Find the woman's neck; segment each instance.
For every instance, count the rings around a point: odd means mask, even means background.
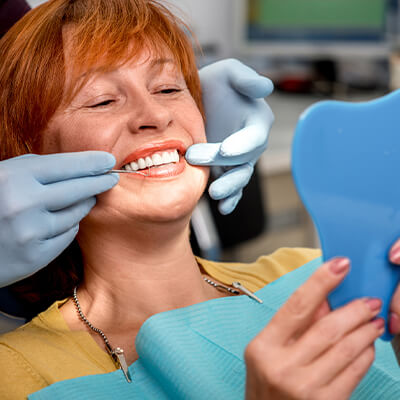
[[[145,224],[135,224],[134,228],[105,229],[91,230],[89,237],[79,236],[79,242],[84,255],[85,277],[78,291],[79,298],[87,317],[93,325],[99,325],[105,330],[113,330],[117,326],[120,331],[138,329],[146,319],[153,314],[198,303],[218,296],[213,288],[204,282],[189,242],[188,222],[178,221],[174,224],[152,224],[151,229]]]

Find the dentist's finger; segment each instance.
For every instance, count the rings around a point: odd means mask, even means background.
[[[61,254],[72,242],[76,236],[79,230],[79,223],[65,232],[48,240],[43,241],[40,250],[46,260],[53,260]],[[42,265],[47,265],[48,261],[47,263]]]
[[[236,132],[223,141],[221,145],[220,152],[221,156],[227,158],[244,156],[256,150],[263,152],[267,146],[268,132],[263,126],[249,125],[237,132]]]
[[[264,150],[264,148],[262,147],[251,152],[235,156],[222,156],[220,153],[221,143],[200,143],[191,146],[187,149],[185,156],[186,161],[192,165],[213,166],[232,166],[241,165],[246,163],[250,163],[254,165],[257,160]]]
[[[36,245],[34,249],[35,253],[35,259],[38,260],[36,268],[31,269],[28,275],[25,270],[22,276],[16,273],[14,277],[7,282],[7,285],[10,285],[18,281],[22,278],[25,278],[34,274],[44,266],[49,264],[49,260],[53,260],[56,258],[69,246],[76,236],[79,230],[79,225],[77,224],[67,231],[58,236],[48,240],[41,240],[38,248]]]
[[[195,165],[226,165],[224,164],[214,164],[217,159],[222,157],[219,157],[219,152],[221,144],[219,143],[199,143],[193,145],[188,148],[185,154],[185,158],[188,163]]]
[[[239,202],[243,194],[243,190],[239,190],[239,191],[225,199],[221,200],[218,205],[219,212],[223,215],[227,215],[234,211],[234,210]]]
[[[91,197],[81,202],[63,210],[54,212],[47,212],[47,218],[48,222],[45,226],[46,231],[42,233],[43,237],[46,239],[50,239],[58,236],[63,234],[68,231],[75,226],[79,224],[81,220],[87,216],[96,203],[96,197]]]
[[[244,128],[232,134],[223,141],[221,145],[220,154],[225,157],[240,156],[259,149],[262,152],[266,148],[268,140],[269,131],[273,123],[273,115],[269,108],[265,112],[270,112],[271,116],[268,118],[264,118],[259,115],[252,115],[247,117]]]
[[[37,157],[37,154],[33,154],[29,153],[28,154],[24,154],[13,158],[9,160],[16,160],[26,158],[24,159],[29,158]]]
[[[215,200],[220,200],[234,194],[240,190],[247,185],[253,173],[254,169],[253,165],[246,163],[230,170],[226,172],[220,177],[210,185],[209,190],[210,197]]]
[[[110,170],[116,163],[115,157],[109,153],[101,151],[89,151],[85,152],[63,153],[39,156],[34,159],[30,160],[30,170],[39,182],[43,184],[47,184],[65,180],[89,176],[93,176],[102,174]]]
[[[107,174],[98,176],[78,178],[46,185],[45,206],[49,211],[61,210],[88,198],[99,194],[109,190],[117,184],[120,178],[118,174]]]
[[[269,79],[260,75],[254,70],[248,67],[237,60],[228,60],[228,63],[226,69],[229,81],[232,87],[245,96],[252,98],[264,98],[271,94],[274,88],[272,81]]]

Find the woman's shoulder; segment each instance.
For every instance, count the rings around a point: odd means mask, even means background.
[[[249,263],[216,262],[200,259],[199,262],[203,268],[207,273],[225,284],[230,284],[235,280],[240,281],[253,291],[259,290],[267,284],[272,282],[289,272],[294,270],[321,256],[321,250],[308,248],[279,248],[273,253],[259,257],[255,262]]]
[[[51,305],[48,309],[36,316],[32,320],[10,332],[0,335],[0,358],[3,362],[7,359],[13,368],[12,360],[16,361],[16,365],[24,366],[25,371],[29,373],[35,370],[36,361],[44,358],[44,355],[49,348],[55,345],[59,341],[59,337],[62,336],[62,331],[66,331],[66,327],[62,325],[62,322],[57,314],[59,305],[64,301],[57,301]]]
[[[116,369],[110,357],[97,345],[86,331],[71,331],[60,313],[59,308],[67,300],[56,302],[49,308],[26,324],[10,332],[0,336],[0,371],[8,370],[6,374],[0,374],[0,398],[9,399],[26,398],[26,395],[58,381],[74,378],[85,375],[111,372]],[[20,381],[25,382],[19,390],[23,390],[25,397],[10,397],[10,393],[6,393],[9,397],[3,394],[1,390],[9,391],[15,385],[21,385]],[[3,383],[7,388],[2,389]]]
[[[0,344],[5,345],[11,348],[15,348],[22,349],[26,348],[31,349],[34,341],[42,341],[44,337],[50,336],[58,331],[67,330],[63,325],[58,312],[58,307],[66,301],[66,299],[61,301],[57,301],[51,305],[48,309],[44,311],[32,319],[32,320],[10,332],[0,335]]]
[[[322,253],[320,249],[299,247],[295,248],[283,247],[278,249],[274,252],[268,255],[264,255],[258,258],[256,262],[257,264],[270,263],[276,263],[288,268],[291,270],[295,269],[313,260],[322,256]]]
[[[43,313],[36,317],[31,321],[10,332],[0,335],[0,372],[0,399],[20,399],[25,398],[30,394],[45,387],[49,384],[36,366],[35,359],[45,358],[43,344],[48,336],[44,333],[52,328],[45,321],[51,316],[55,304]]]
[[[24,357],[24,356],[11,347],[5,342],[1,342],[0,345],[0,398],[6,400],[26,399],[28,395],[49,385],[46,381],[31,365]]]

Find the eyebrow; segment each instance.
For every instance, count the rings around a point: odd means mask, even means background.
[[[171,58],[158,58],[160,59],[153,60],[151,63],[151,67],[153,68],[155,67],[164,65],[170,63],[175,64],[175,60]]]
[[[151,68],[161,67],[166,64],[172,64],[176,65],[176,63],[174,59],[170,58],[158,58],[160,59],[156,59],[151,62]],[[83,78],[88,75],[92,74],[94,70],[95,72],[97,68],[93,68],[92,70],[86,71],[79,76],[78,79],[79,80]]]
[[[174,59],[170,58],[159,58],[152,61],[151,62],[150,68],[152,69],[156,69],[162,70],[164,65],[168,64],[172,64],[176,66],[176,62]],[[93,71],[93,69],[83,73],[83,74],[78,77],[78,81],[82,79],[86,76],[91,74]]]

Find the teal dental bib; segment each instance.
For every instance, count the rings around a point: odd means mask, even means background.
[[[400,90],[391,94],[373,101],[362,103],[349,103],[334,101],[325,101],[313,105],[302,114],[297,126],[293,144],[292,165],[294,179],[299,193],[315,224],[318,231],[325,260],[338,256],[347,256],[351,261],[351,270],[341,285],[330,295],[329,300],[332,307],[337,308],[357,298],[368,297],[377,297],[383,301],[382,312],[378,315],[388,321],[390,301],[400,279],[400,267],[389,263],[388,256],[390,247],[400,235]],[[386,331],[381,339],[388,340],[392,339],[386,323]]]
[[[104,400],[108,399],[119,400],[137,399],[144,400],[185,400],[244,399],[245,385],[245,366],[243,355],[246,346],[263,328],[295,289],[302,284],[321,263],[322,259],[318,258],[261,289],[256,293],[265,303],[260,304],[246,296],[230,297],[213,300],[188,307],[154,315],[145,322],[140,330],[135,343],[139,359],[129,367],[133,382],[128,384],[121,370],[107,374],[87,376],[56,383],[29,396],[29,400],[85,400],[89,399]],[[352,396],[353,400],[365,400],[400,399],[400,371],[393,352],[389,343],[378,340],[376,344],[377,353],[376,360],[368,373]]]

